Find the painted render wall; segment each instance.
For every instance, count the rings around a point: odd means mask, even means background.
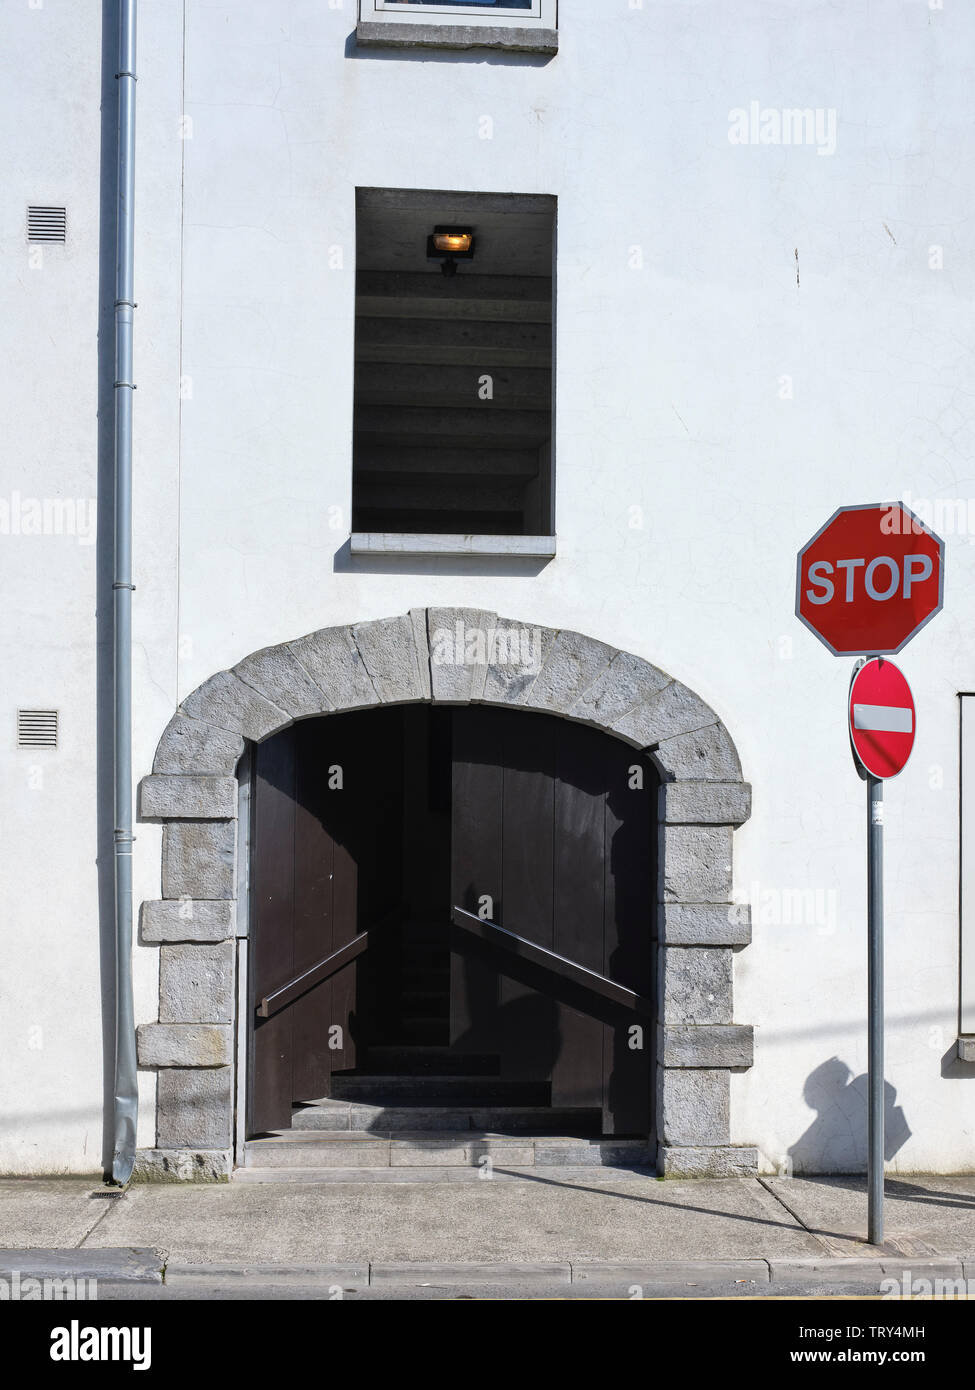
[[[973,269],[964,247],[973,147],[968,96],[975,18],[958,4],[932,11],[926,0],[854,0],[840,8],[813,0],[561,1],[559,55],[550,61],[346,51],[355,11],[318,0],[141,0],[138,105],[136,420],[136,771],[141,778],[178,698],[251,651],[318,628],[438,605],[472,605],[531,623],[573,628],[661,665],[715,708],[735,740],[753,793],[753,816],[734,838],[737,894],[753,904],[754,942],[736,960],[736,1021],[756,1024],[755,1067],[733,1079],[733,1142],[759,1144],[763,1165],[842,1170],[863,1161],[862,1104],[844,1083],[865,1073],[864,789],[851,768],[842,718],[851,662],[831,657],[792,617],[795,551],[842,501],[975,498],[969,401]],[[349,560],[355,186],[542,192],[559,196],[556,455],[558,558],[540,570],[500,560]],[[100,1167],[102,1078],[95,845],[95,549],[67,537],[2,537],[4,883],[0,1171],[92,1170]],[[99,0],[46,0],[43,10],[4,8],[4,51],[18,56],[0,99],[20,138],[8,144],[2,229],[5,320],[13,345],[1,496],[96,493]],[[975,1167],[975,1067],[953,1063],[958,995],[958,690],[975,690],[972,530],[947,533],[946,609],[902,655],[920,714],[914,758],[887,792],[888,1076],[911,1132],[890,1165],[900,1171]],[[759,107],[835,110],[835,148],[730,143],[729,111]],[[42,790],[27,782],[41,755],[13,750],[14,708],[36,703],[62,708],[64,745],[46,759]],[[29,200],[69,205],[69,246],[28,274],[22,208]],[[138,826],[136,899],[159,897],[159,827]],[[135,950],[137,1020],[155,1018],[154,951]],[[152,1145],[152,1073],[145,1074],[140,1144]]]

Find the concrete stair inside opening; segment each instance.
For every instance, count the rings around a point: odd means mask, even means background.
[[[647,1140],[529,1132],[504,1133],[457,1129],[438,1130],[291,1130],[249,1140],[244,1145],[244,1168],[253,1179],[263,1172],[270,1181],[281,1171],[306,1173],[310,1182],[339,1169],[345,1175],[367,1169],[446,1169],[471,1168],[544,1169],[553,1175],[558,1168],[619,1168],[649,1167],[653,1160]]]
[[[496,1058],[467,1058],[471,1071],[437,1074],[421,1069],[440,1049],[417,1049],[409,1060],[400,1053],[401,1065],[420,1064],[420,1070],[333,1076],[331,1096],[294,1107],[291,1128],[251,1138],[244,1144],[243,1169],[248,1181],[319,1181],[335,1175],[349,1181],[367,1170],[425,1170],[442,1169],[445,1178],[459,1169],[498,1170],[544,1169],[553,1177],[558,1169],[602,1170],[648,1168],[655,1160],[647,1137],[603,1136],[599,1108],[551,1106],[549,1084],[504,1079],[497,1074]]]

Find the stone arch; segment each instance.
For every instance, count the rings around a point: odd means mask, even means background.
[[[752,1063],[752,1029],[733,1022],[733,952],[750,942],[749,909],[732,903],[732,831],[750,815],[750,795],[733,742],[716,713],[685,686],[645,660],[573,631],[532,626],[474,608],[429,608],[386,619],[324,629],[258,652],[207,680],[183,700],[159,741],[152,770],[140,786],[140,817],[163,822],[162,897],[141,905],[141,942],[160,950],[158,1021],[139,1026],[139,1063],[158,1072],[156,1147],[140,1151],[136,1170],[147,1176],[226,1178],[233,1164],[236,975],[239,945],[247,924],[237,913],[237,766],[248,741],[259,742],[298,720],[334,712],[413,702],[494,704],[543,711],[594,726],[651,755],[660,775],[657,915],[658,999],[656,1104],[659,1170],[668,1176],[741,1175],[757,1171],[757,1150],[730,1144],[730,1074]]]

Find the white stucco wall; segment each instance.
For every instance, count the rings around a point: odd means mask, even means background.
[[[1,1165],[8,1170],[90,1167],[100,1160],[102,1056],[95,838],[95,546],[92,526],[96,479],[98,205],[100,30],[80,13],[37,13],[24,4],[4,11],[3,151],[2,250],[4,369],[0,376],[4,430],[1,494],[6,525],[0,537],[0,622],[4,700],[0,791],[3,825],[0,949],[0,1024],[4,1062],[0,1072]],[[69,205],[68,243],[30,258],[24,232],[27,204]],[[58,751],[16,748],[16,708],[59,708],[62,738]],[[27,499],[81,499],[73,534],[15,534],[32,509]],[[64,84],[64,52],[73,52],[73,77]]]
[[[975,498],[968,374],[975,329],[965,232],[973,198],[964,172],[973,153],[968,82],[975,45],[975,15],[914,0],[836,5],[790,0],[645,0],[642,8],[561,0],[559,54],[549,64],[346,54],[354,12],[315,0],[142,0],[139,72],[136,463],[136,771],[141,776],[178,697],[251,651],[319,627],[394,614],[425,604],[467,604],[591,635],[651,659],[697,691],[726,721],[754,790],[754,816],[736,836],[736,888],[753,905],[754,943],[737,957],[736,1020],[756,1025],[756,1066],[733,1080],[733,1141],[759,1144],[766,1166],[850,1167],[859,1112],[843,1081],[865,1071],[864,791],[850,764],[843,716],[851,662],[832,657],[792,617],[795,552],[841,502]],[[336,560],[349,535],[356,185],[550,193],[559,196],[556,450],[558,558],[534,575],[500,562]],[[38,793],[26,785],[31,756],[1,742],[6,853],[3,1010],[2,1170],[98,1167],[102,1087],[94,836],[94,549],[66,539],[0,537],[8,732],[18,704],[59,704],[66,734]],[[96,0],[45,0],[44,10],[3,13],[16,68],[0,100],[20,132],[3,217],[3,271],[14,343],[3,489],[94,495],[99,46]],[[888,787],[887,880],[888,1075],[911,1132],[891,1163],[902,1171],[975,1167],[975,1069],[941,1068],[956,1039],[958,978],[958,690],[975,689],[972,534],[947,534],[946,609],[901,656],[918,704],[919,736],[909,769]],[[730,143],[729,111],[759,106],[835,111],[835,148]],[[21,203],[67,202],[71,244],[28,276]],[[136,899],[159,896],[158,830],[138,827]],[[155,1017],[154,951],[136,951],[137,1018]],[[820,1091],[803,1100],[808,1077],[832,1059]],[[34,1021],[45,1026],[45,1047],[31,1050]],[[813,909],[791,920],[797,890]],[[148,1093],[141,1138],[153,1139]],[[67,80],[57,49],[74,54]]]

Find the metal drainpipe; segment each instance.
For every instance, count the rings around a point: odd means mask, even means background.
[[[113,602],[114,610],[114,843],[116,966],[116,1051],[115,1056],[113,1181],[127,1183],[134,1167],[138,1110],[138,1090],[131,961],[133,901],[132,870],[131,610],[133,585],[131,581],[133,330],[135,111],[136,0],[119,0],[118,141],[117,194],[117,254],[115,311],[115,461]]]

